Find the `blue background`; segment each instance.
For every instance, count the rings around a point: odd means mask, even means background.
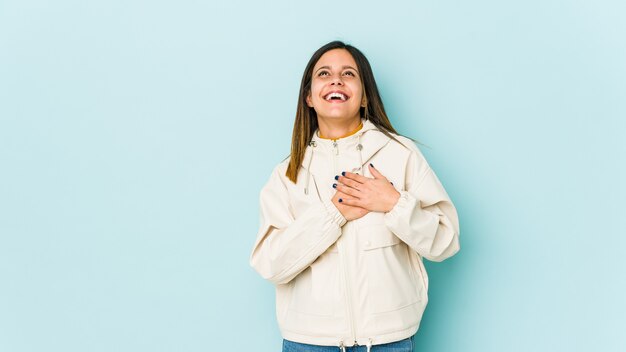
[[[461,222],[461,252],[443,263],[426,263],[431,280],[429,305],[416,338],[417,351],[626,351],[625,265],[621,257],[625,248],[626,110],[626,5],[620,1],[443,1],[387,2],[119,1],[0,1],[0,351],[161,351],[280,350],[281,339],[275,322],[273,287],[249,268],[248,259],[258,227],[258,193],[274,166],[288,154],[301,72],[313,51],[337,38],[359,47],[369,58],[394,127],[427,145],[421,148],[458,208]]]

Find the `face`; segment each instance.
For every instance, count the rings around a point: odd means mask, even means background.
[[[365,98],[363,92],[360,74],[357,69],[357,65],[351,54],[346,49],[333,49],[323,54],[313,68],[311,86],[311,90],[306,100],[308,106],[313,107],[319,117],[327,119],[351,119],[359,116],[359,108],[365,105]]]

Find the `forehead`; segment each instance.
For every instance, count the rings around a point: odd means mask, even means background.
[[[350,53],[345,49],[338,48],[328,51],[322,55],[315,65],[314,70],[318,69],[320,67],[325,66],[329,66],[332,68],[340,68],[343,66],[353,66],[356,70],[356,63],[354,59]]]

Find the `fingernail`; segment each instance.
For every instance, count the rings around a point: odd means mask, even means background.
[[[343,199],[339,198],[338,202],[342,202],[342,200]]]
[[[344,171],[341,173],[343,177],[344,175],[345,177],[345,171]]]
[[[372,167],[374,167],[372,163],[368,164]]]
[[[333,184],[332,187],[335,188],[337,187],[337,184]]]
[[[338,180],[338,177],[340,176],[336,175],[335,178],[335,180]]]
[[[393,185],[393,182],[390,181],[391,185]]]

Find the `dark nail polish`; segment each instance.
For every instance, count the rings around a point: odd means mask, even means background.
[[[340,197],[338,201],[339,202],[340,202],[341,204],[342,200]]]
[[[369,166],[374,167],[372,163],[369,164],[371,165]]]
[[[337,184],[333,184],[332,187],[335,188],[337,187]]]
[[[341,173],[343,177],[344,175],[345,177],[345,171],[344,171]]]
[[[338,177],[340,176],[336,175],[335,178],[335,180],[338,180]]]

